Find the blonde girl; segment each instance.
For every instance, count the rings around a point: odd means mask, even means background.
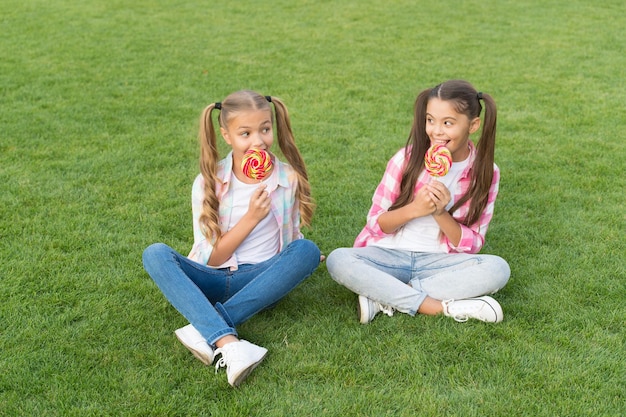
[[[215,368],[226,367],[228,383],[237,387],[265,357],[267,350],[238,337],[236,327],[257,313],[275,304],[315,270],[320,262],[320,251],[314,243],[303,238],[299,227],[310,224],[314,209],[305,164],[295,144],[287,109],[280,99],[245,90],[233,93],[221,101],[207,106],[201,114],[199,137],[201,147],[200,172],[192,186],[192,201],[194,244],[189,256],[184,257],[165,244],[153,244],[143,252],[144,267],[171,304],[191,323],[175,331],[176,336],[199,360],[208,365],[212,364],[215,356],[222,355]],[[241,164],[244,153],[253,148],[270,151],[275,137],[287,163],[283,162],[270,152],[273,169],[261,182],[244,176]],[[222,138],[233,149],[221,161],[218,155],[216,131],[213,120],[216,112]]]

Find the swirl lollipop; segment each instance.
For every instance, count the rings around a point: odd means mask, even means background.
[[[427,151],[425,155],[425,169],[432,177],[441,177],[447,175],[452,163],[452,157],[450,151],[443,145],[432,145]]]
[[[241,166],[244,174],[249,178],[261,181],[268,175],[272,168],[272,162],[270,154],[266,151],[262,149],[253,148],[246,151],[243,157]]]

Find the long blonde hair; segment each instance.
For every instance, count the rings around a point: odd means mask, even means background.
[[[219,224],[219,200],[216,194],[217,170],[219,159],[216,134],[211,112],[215,109],[220,110],[218,121],[220,127],[226,127],[233,114],[241,112],[256,110],[271,110],[270,102],[274,104],[276,133],[279,146],[287,161],[293,168],[297,176],[297,184],[296,197],[298,201],[302,226],[310,226],[315,206],[312,197],[304,160],[296,146],[287,109],[282,101],[275,97],[261,95],[256,92],[248,90],[243,90],[232,93],[221,102],[213,103],[207,106],[203,111],[200,118],[199,138],[201,151],[200,156],[200,168],[204,181],[204,198],[202,211],[199,220],[203,232],[207,239],[212,240],[216,243],[221,237],[221,230]]]

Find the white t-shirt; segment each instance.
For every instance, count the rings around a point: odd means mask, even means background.
[[[270,213],[263,219],[262,219],[235,251],[236,256],[239,264],[255,264],[266,260],[278,253],[280,245],[279,227],[274,216]],[[236,225],[249,209],[250,199],[252,195],[258,188],[260,184],[248,184],[241,182],[233,173],[231,185],[234,197],[230,222],[227,230],[232,229]]]
[[[432,215],[428,215],[411,220],[393,234],[384,237],[371,245],[375,246],[416,252],[439,253],[447,253],[446,247],[440,244],[440,230],[439,226]],[[446,210],[450,209],[454,203],[455,188],[457,187],[459,179],[469,162],[469,158],[463,161],[453,163],[445,176],[436,178],[436,180],[442,182],[449,190],[451,194],[451,200],[446,206]]]

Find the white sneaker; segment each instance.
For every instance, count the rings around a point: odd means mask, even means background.
[[[375,316],[380,312],[384,313],[390,317],[393,316],[394,310],[392,307],[386,306],[372,300],[364,296],[360,295],[358,297],[358,312],[359,320],[361,324],[367,324],[372,321]]]
[[[486,322],[497,323],[503,321],[503,312],[501,307],[497,301],[491,297],[487,296],[457,300],[448,300],[442,301],[444,315],[453,318],[459,322],[464,322],[471,318],[477,319]]]
[[[253,344],[244,340],[240,340],[237,342],[231,342],[216,350],[214,355],[221,354],[222,355],[216,364],[216,372],[221,367],[227,367],[227,378],[230,385],[236,387],[259,365],[266,355],[268,351],[264,348]]]
[[[193,325],[190,324],[176,330],[175,334],[179,341],[198,359],[206,365],[212,365],[214,358],[214,351],[204,338]]]

